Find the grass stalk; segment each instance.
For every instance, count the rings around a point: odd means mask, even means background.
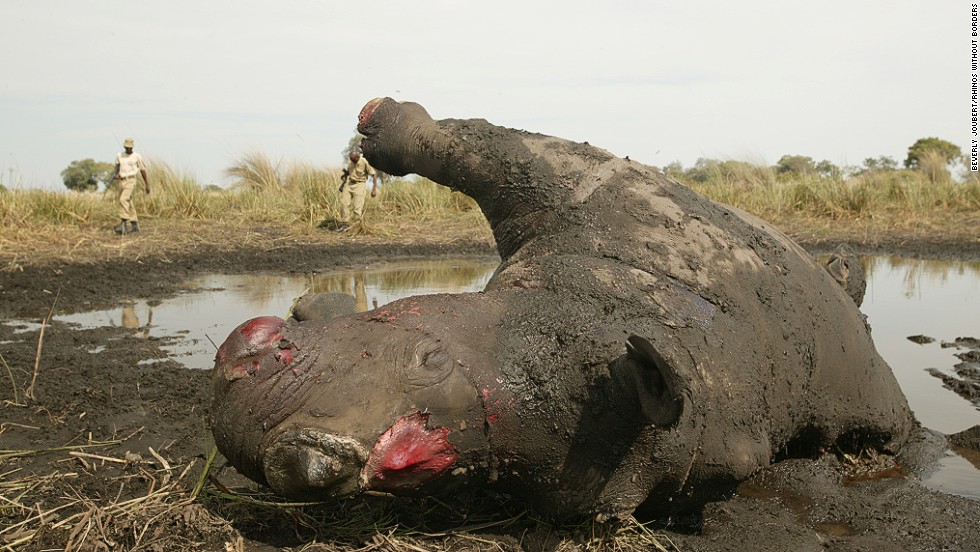
[[[27,390],[25,390],[25,396],[31,400],[35,400],[34,389],[37,377],[39,372],[40,360],[42,352],[44,335],[46,328],[54,314],[58,298],[60,295],[60,288],[52,304],[51,308],[47,316],[43,321],[40,329],[33,372],[31,382]]]
[[[20,404],[18,391],[15,379],[9,366],[6,361],[0,353],[0,362],[4,367],[10,380],[13,400],[13,404],[17,405]]]

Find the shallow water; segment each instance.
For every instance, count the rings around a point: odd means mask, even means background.
[[[890,257],[872,257],[865,259],[865,269],[868,274],[868,288],[861,310],[868,316],[874,341],[880,353],[893,369],[918,419],[927,427],[946,433],[954,433],[980,423],[980,412],[968,402],[944,388],[941,380],[929,374],[925,369],[934,368],[954,376],[953,366],[961,362],[954,354],[966,351],[953,347],[942,347],[943,342],[951,343],[958,337],[980,337],[980,262],[918,260]],[[918,334],[933,338],[934,342],[920,345],[907,338]]]
[[[406,296],[482,290],[498,263],[489,259],[461,259],[392,264],[377,268],[354,269],[313,275],[207,275],[187,282],[188,292],[159,303],[133,302],[115,309],[57,317],[62,321],[87,327],[117,325],[131,328],[136,335],[166,338],[162,345],[172,358],[191,368],[211,368],[216,348],[235,327],[246,319],[262,315],[286,316],[294,299],[306,292],[335,291],[355,296],[358,311],[365,311]],[[952,375],[958,349],[941,345],[960,337],[980,337],[980,262],[918,260],[893,257],[871,257],[863,259],[869,285],[862,310],[868,317],[876,347],[894,371],[917,417],[925,426],[949,434],[980,424],[980,411],[964,399],[943,387],[942,381],[925,371],[930,367]],[[961,456],[953,454],[942,461],[942,467],[924,484],[947,492],[980,498],[980,471]],[[924,334],[936,340],[923,346],[906,339],[910,336]]]
[[[205,275],[185,282],[188,292],[162,302],[134,301],[112,310],[87,312],[55,317],[61,321],[87,327],[115,325],[131,328],[139,336],[178,336],[178,339],[169,339],[161,346],[173,359],[190,368],[209,369],[213,367],[216,349],[236,326],[253,317],[267,315],[286,317],[295,299],[308,292],[341,292],[354,297],[357,311],[363,312],[407,296],[416,295],[477,291],[484,288],[498,262],[492,259],[461,259],[388,264],[379,268],[352,269],[309,275]]]
[[[960,337],[980,338],[980,263],[908,259],[891,257],[872,257],[864,259],[868,283],[865,299],[861,309],[868,317],[876,347],[892,368],[916,416],[924,426],[948,434],[959,432],[980,423],[980,411],[969,402],[944,387],[941,380],[927,372],[927,368],[934,368],[946,374],[955,375],[953,367],[962,361],[953,355],[967,351],[954,347],[942,347]],[[940,467],[922,482],[928,487],[952,494],[980,498],[980,469],[962,456],[951,452],[940,461]],[[931,343],[919,344],[907,338],[921,335],[933,338]]]

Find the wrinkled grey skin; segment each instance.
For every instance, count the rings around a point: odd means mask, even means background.
[[[270,339],[236,329],[219,351],[215,374],[214,431],[220,449],[241,471],[289,496],[340,496],[367,490],[428,493],[444,492],[461,484],[490,485],[523,498],[544,515],[561,519],[621,517],[641,508],[666,511],[702,504],[779,457],[813,454],[821,448],[896,450],[915,424],[892,372],[876,352],[857,306],[833,277],[788,238],[758,218],[708,200],[659,173],[589,145],[491,125],[483,120],[432,120],[421,106],[385,98],[369,102],[358,117],[364,154],[376,168],[395,175],[417,173],[474,197],[490,221],[503,262],[482,293],[408,298],[365,314],[288,324]],[[382,434],[418,410],[427,413],[427,427],[444,430],[457,456],[448,468],[407,476],[376,471]],[[254,370],[242,370],[242,359],[255,361]]]

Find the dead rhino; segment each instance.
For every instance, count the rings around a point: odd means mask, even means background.
[[[217,352],[212,411],[214,437],[221,452],[245,475],[288,497],[328,499],[370,490],[402,494],[443,494],[464,485],[490,486],[521,498],[543,514],[560,519],[621,517],[641,507],[659,510],[697,506],[780,457],[813,454],[823,447],[894,449],[908,437],[914,419],[890,369],[876,351],[858,308],[836,281],[791,240],[758,218],[708,200],[656,171],[590,145],[492,125],[484,120],[433,120],[421,106],[385,98],[369,102],[358,117],[364,153],[377,168],[395,175],[419,174],[474,197],[491,224],[502,263],[482,293],[409,297],[366,313],[287,323],[277,317],[254,318],[233,331]]]

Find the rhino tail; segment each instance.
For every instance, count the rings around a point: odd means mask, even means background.
[[[644,415],[650,422],[661,427],[673,426],[679,420],[684,411],[685,403],[689,398],[692,386],[690,374],[684,369],[677,367],[666,361],[664,357],[649,340],[633,334],[627,341],[627,353],[635,369],[633,373],[637,395]]]

